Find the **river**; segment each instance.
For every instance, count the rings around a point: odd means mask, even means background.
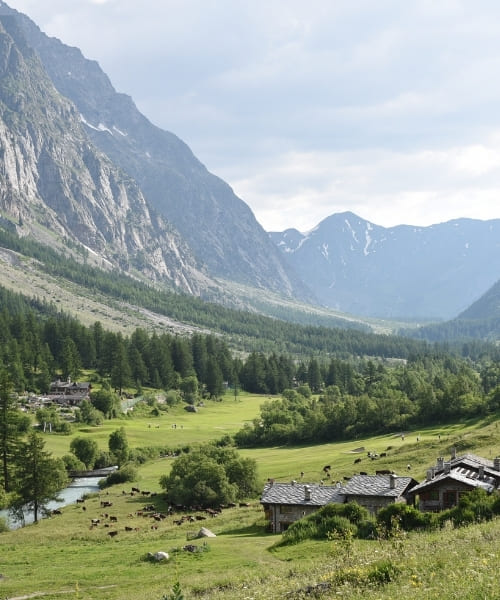
[[[74,503],[85,494],[99,492],[98,482],[102,477],[83,477],[73,479],[69,486],[62,490],[59,495],[60,501],[51,501],[46,506],[51,510],[63,507],[70,504]],[[0,517],[5,518],[10,529],[16,529],[22,526],[22,523],[12,518],[7,510],[0,510]],[[32,512],[25,512],[25,525],[32,523],[34,516]]]

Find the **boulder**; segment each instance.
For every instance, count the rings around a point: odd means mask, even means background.
[[[158,551],[154,553],[148,552],[148,557],[152,560],[159,562],[161,561],[165,561],[169,560],[169,554],[166,552],[162,551]]]
[[[199,538],[204,537],[216,537],[216,534],[215,534],[208,529],[204,527],[202,527],[198,533],[197,537]]]

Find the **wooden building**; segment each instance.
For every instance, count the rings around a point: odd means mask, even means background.
[[[437,464],[427,470],[427,475],[425,480],[411,490],[411,495],[421,511],[430,511],[437,512],[451,508],[457,505],[461,496],[477,488],[481,488],[490,493],[500,489],[500,458],[496,458],[492,461],[473,454],[466,454],[458,457],[453,450],[450,460],[446,461],[441,457],[437,459]]]
[[[66,381],[56,380],[50,384],[49,400],[50,400],[59,404],[72,405],[78,405],[84,399],[88,399],[92,387],[90,383],[86,382],[72,382],[70,378]]]

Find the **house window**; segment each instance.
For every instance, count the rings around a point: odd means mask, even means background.
[[[291,505],[280,505],[280,513],[283,514],[290,514],[294,512],[294,507]]]
[[[420,495],[421,500],[425,502],[432,501],[439,501],[439,491],[437,490],[430,490],[432,491],[425,492]]]

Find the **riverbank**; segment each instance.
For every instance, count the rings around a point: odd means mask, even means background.
[[[96,493],[100,490],[98,483],[102,476],[91,476],[89,477],[78,477],[73,479],[69,485],[60,492],[58,501],[52,501],[47,504],[47,509],[52,511],[74,503],[83,496],[90,493]],[[10,530],[14,530],[33,523],[34,517],[32,510],[24,512],[24,521],[20,521],[12,517],[7,508],[0,511],[0,518],[4,518]]]

